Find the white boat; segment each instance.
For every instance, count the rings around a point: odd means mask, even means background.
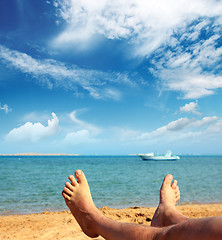
[[[175,155],[171,155],[173,154],[170,152],[168,152],[164,155],[156,155],[153,153],[138,154],[139,157],[144,160],[162,161],[172,161],[180,159],[180,157]]]

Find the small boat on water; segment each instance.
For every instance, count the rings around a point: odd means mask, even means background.
[[[174,154],[173,156],[171,152],[168,152],[164,155],[155,155],[154,153],[138,154],[139,157],[144,160],[160,161],[174,161],[180,159],[180,157],[175,155]]]

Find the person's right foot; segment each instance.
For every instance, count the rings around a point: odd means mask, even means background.
[[[173,225],[174,217],[178,215],[179,213],[176,209],[175,205],[180,198],[180,193],[178,185],[177,187],[177,182],[175,179],[171,185],[171,183],[173,179],[173,175],[167,174],[169,175],[166,175],[163,181],[160,191],[160,199],[158,207],[153,217],[151,224],[151,226],[158,227]]]

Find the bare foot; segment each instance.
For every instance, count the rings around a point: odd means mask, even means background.
[[[158,227],[167,226],[181,222],[185,220],[187,220],[187,218],[177,211],[175,206],[177,202],[180,198],[180,193],[178,185],[177,187],[177,182],[175,179],[172,183],[173,177],[173,176],[169,174],[167,175],[166,175],[163,181],[160,191],[160,198],[159,205],[154,215],[152,220],[151,225],[152,226]]]
[[[101,214],[95,206],[93,202],[88,184],[84,174],[81,170],[77,170],[75,173],[76,180],[73,175],[70,175],[69,178],[71,184],[68,182],[66,182],[62,194],[65,200],[66,204],[82,229],[84,233],[90,237],[97,237],[98,235],[96,231],[95,222],[95,221]]]

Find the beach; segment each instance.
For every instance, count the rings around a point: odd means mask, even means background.
[[[76,169],[82,169],[86,175],[95,204],[108,218],[122,222],[150,225],[150,220],[154,214],[155,208],[159,200],[159,191],[163,178],[167,173],[171,173],[178,182],[181,194],[181,198],[177,207],[180,212],[189,217],[193,218],[216,216],[222,215],[222,191],[221,186],[222,156],[181,156],[181,160],[169,162],[152,162],[142,161],[138,156],[50,156],[0,156],[0,163],[0,240],[10,239],[13,240],[30,240],[35,239],[46,240],[55,239],[72,240],[70,239],[81,240],[90,239],[83,233],[68,209],[61,194],[62,189],[70,174],[73,174]],[[97,240],[104,239],[100,236]]]
[[[22,215],[0,216],[0,239],[3,240],[9,239],[12,240],[30,240],[34,239],[47,240],[53,239],[60,240],[85,240],[90,239],[83,233],[75,220],[69,211],[61,211],[59,212],[46,212],[34,214]],[[109,218],[117,221],[131,223],[149,225],[155,210],[154,206],[150,208],[140,207],[135,207],[120,209],[111,208],[107,207],[104,207],[99,210]],[[177,208],[180,212],[189,217],[194,218],[217,216],[222,215],[222,203],[220,204],[200,204],[178,205]],[[97,240],[102,240],[102,237],[98,237]]]

